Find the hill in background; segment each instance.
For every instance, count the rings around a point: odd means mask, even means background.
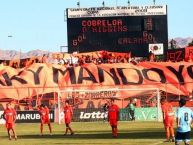
[[[15,50],[1,50],[0,48],[0,60],[6,60],[15,59],[24,58],[28,58],[36,56],[42,56],[44,54],[50,54],[54,52],[45,51],[41,50],[37,49],[39,50],[33,50],[26,53],[22,53],[21,51],[21,55],[19,51]],[[177,47],[182,48],[186,47],[193,39],[192,37],[182,38],[178,37],[174,39],[176,41],[177,45]],[[169,39],[169,43],[171,40],[172,39]]]

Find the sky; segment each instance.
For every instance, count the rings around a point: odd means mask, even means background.
[[[66,8],[75,8],[78,0],[0,0],[0,50],[20,50],[23,52],[39,49],[47,51],[58,52],[60,51],[60,46],[67,46],[67,27],[65,19],[64,12]],[[188,37],[193,37],[193,23],[192,12],[193,0],[187,0],[183,1],[175,0],[156,0],[156,4],[168,4],[168,32],[169,38],[181,37],[185,38]],[[80,7],[95,7],[102,6],[103,0],[80,0]],[[128,1],[129,0],[105,0],[105,6],[116,6],[116,2],[118,6],[126,6]],[[131,5],[153,5],[153,0],[130,0]]]

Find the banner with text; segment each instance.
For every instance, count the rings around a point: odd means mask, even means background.
[[[59,91],[59,89],[72,91],[73,89],[86,90],[96,90],[95,94],[98,94],[100,89],[111,89],[111,95],[106,95],[102,92],[101,94],[103,98],[108,98],[113,96],[120,98],[127,98],[133,96],[138,96],[143,94],[146,92],[154,90],[159,89],[166,92],[175,94],[179,95],[188,95],[192,92],[193,88],[193,67],[192,63],[184,62],[180,63],[162,62],[164,63],[151,62],[143,62],[136,65],[124,63],[94,65],[96,64],[86,64],[82,66],[74,67],[67,67],[60,65],[34,64],[29,67],[25,69],[18,70],[7,66],[0,66],[0,99],[6,98],[10,98],[14,99],[19,100],[26,98],[30,98],[38,94],[42,94]],[[123,89],[134,89],[136,91],[128,91]],[[146,91],[138,88],[148,88]],[[88,94],[84,96],[88,98],[88,96],[93,94]],[[124,90],[122,91],[117,90],[120,88]],[[67,97],[64,92],[64,98]]]
[[[166,15],[167,11],[167,6],[165,5],[152,5],[154,6],[148,5],[150,6],[127,6],[109,7],[101,7],[83,8],[68,8],[67,10],[67,14],[68,18],[73,18],[90,17],[104,17],[121,16],[140,16],[157,15]]]
[[[182,61],[185,59],[185,48],[180,48],[182,49],[173,49],[167,50],[167,61],[177,62]]]
[[[16,123],[40,123],[40,116],[38,111],[17,111],[17,116]],[[49,115],[50,119],[50,122],[54,122],[55,115],[54,111],[51,110]],[[5,120],[3,118],[3,111],[0,111],[0,124],[5,124]]]

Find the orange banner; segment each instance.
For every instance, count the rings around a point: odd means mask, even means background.
[[[96,64],[86,64],[82,66],[78,67],[66,67],[59,65],[38,64],[34,64],[26,68],[18,70],[8,66],[0,66],[0,99],[5,98],[11,98],[19,100],[33,96],[39,94],[43,94],[51,92],[56,92],[60,89],[67,89],[96,90],[96,98],[100,94],[105,97],[111,97],[112,95],[116,97],[123,98],[142,94],[148,91],[152,91],[151,88],[158,89],[170,93],[180,95],[189,95],[193,90],[193,67],[192,63],[185,62],[181,63],[177,63],[165,62],[161,63],[153,62],[145,62],[135,65],[126,63],[108,64],[94,65]],[[111,89],[109,95],[103,91],[99,93],[98,91],[100,89]],[[135,91],[120,91],[119,93],[118,89],[132,89]],[[89,96],[89,93],[86,94]],[[140,89],[143,88],[144,90]]]

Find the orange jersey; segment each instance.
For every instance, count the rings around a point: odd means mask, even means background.
[[[170,117],[174,117],[174,112],[172,104],[167,102],[167,103],[164,104],[160,107],[162,107],[162,111],[164,114],[164,118],[166,119]]]
[[[45,107],[46,113],[46,118],[50,119],[49,118],[49,112],[50,112],[48,107]]]
[[[118,117],[119,110],[118,106],[114,104],[114,105],[109,106],[108,110],[108,114],[109,120],[118,120],[119,116]]]
[[[49,109],[42,108],[44,109],[40,109],[39,112],[40,115],[42,120],[46,120],[49,119]]]
[[[64,109],[65,118],[71,119],[73,114],[73,111],[71,106],[65,106]]]
[[[5,109],[4,112],[4,114],[3,114],[5,118],[7,124],[8,123],[13,123],[15,121],[16,117],[16,113],[15,109]]]

